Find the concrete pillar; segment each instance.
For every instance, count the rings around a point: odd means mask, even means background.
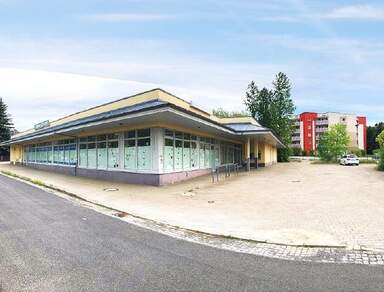
[[[256,164],[256,168],[258,168],[259,159],[258,158],[259,147],[258,146],[258,142],[255,138],[254,143],[254,152]]]
[[[251,138],[247,137],[246,148],[246,159],[247,167],[247,171],[250,171],[250,139]]]

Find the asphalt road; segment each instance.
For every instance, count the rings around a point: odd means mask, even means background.
[[[36,188],[0,175],[0,291],[192,291],[384,291],[384,267],[375,266],[324,264],[286,261],[236,253],[179,240],[141,228],[76,205],[71,202]]]

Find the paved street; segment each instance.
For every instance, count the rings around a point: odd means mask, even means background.
[[[308,162],[279,163],[273,167],[232,176],[228,179],[223,179],[218,183],[212,184],[210,176],[204,176],[180,183],[159,188],[151,186],[127,184],[75,176],[71,176],[23,167],[0,164],[0,171],[6,171],[40,181],[84,198],[127,213],[166,224],[213,234],[229,235],[234,237],[285,244],[296,245],[345,246],[356,249],[372,249],[380,252],[384,251],[384,198],[382,194],[384,187],[384,173],[375,170],[375,165],[362,164],[358,167],[345,167],[331,164],[315,165]],[[106,192],[104,188],[118,188],[117,192]]]
[[[175,239],[136,226],[76,205],[71,202],[28,185],[0,175],[0,285],[4,291],[30,290],[35,291],[179,291],[253,291],[257,290],[280,291],[284,290],[299,291],[359,291],[381,291],[384,280],[384,268],[377,266],[325,264],[308,263],[280,260],[235,253]]]

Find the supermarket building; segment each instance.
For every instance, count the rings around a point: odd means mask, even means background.
[[[38,124],[32,129],[15,135],[8,141],[1,144],[10,146],[10,163],[73,175],[85,176],[132,183],[155,185],[164,185],[209,173],[218,166],[240,164],[249,170],[251,166],[269,166],[277,163],[277,148],[284,146],[271,130],[262,126],[251,117],[233,118],[218,118],[161,89],[155,89],[88,109],[51,122],[47,121]]]

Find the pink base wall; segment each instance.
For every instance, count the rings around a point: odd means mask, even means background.
[[[196,177],[204,175],[209,174],[211,173],[211,169],[198,169],[200,170],[184,171],[174,173],[160,174],[159,177],[159,185],[166,185],[175,183],[181,181],[187,180]]]

